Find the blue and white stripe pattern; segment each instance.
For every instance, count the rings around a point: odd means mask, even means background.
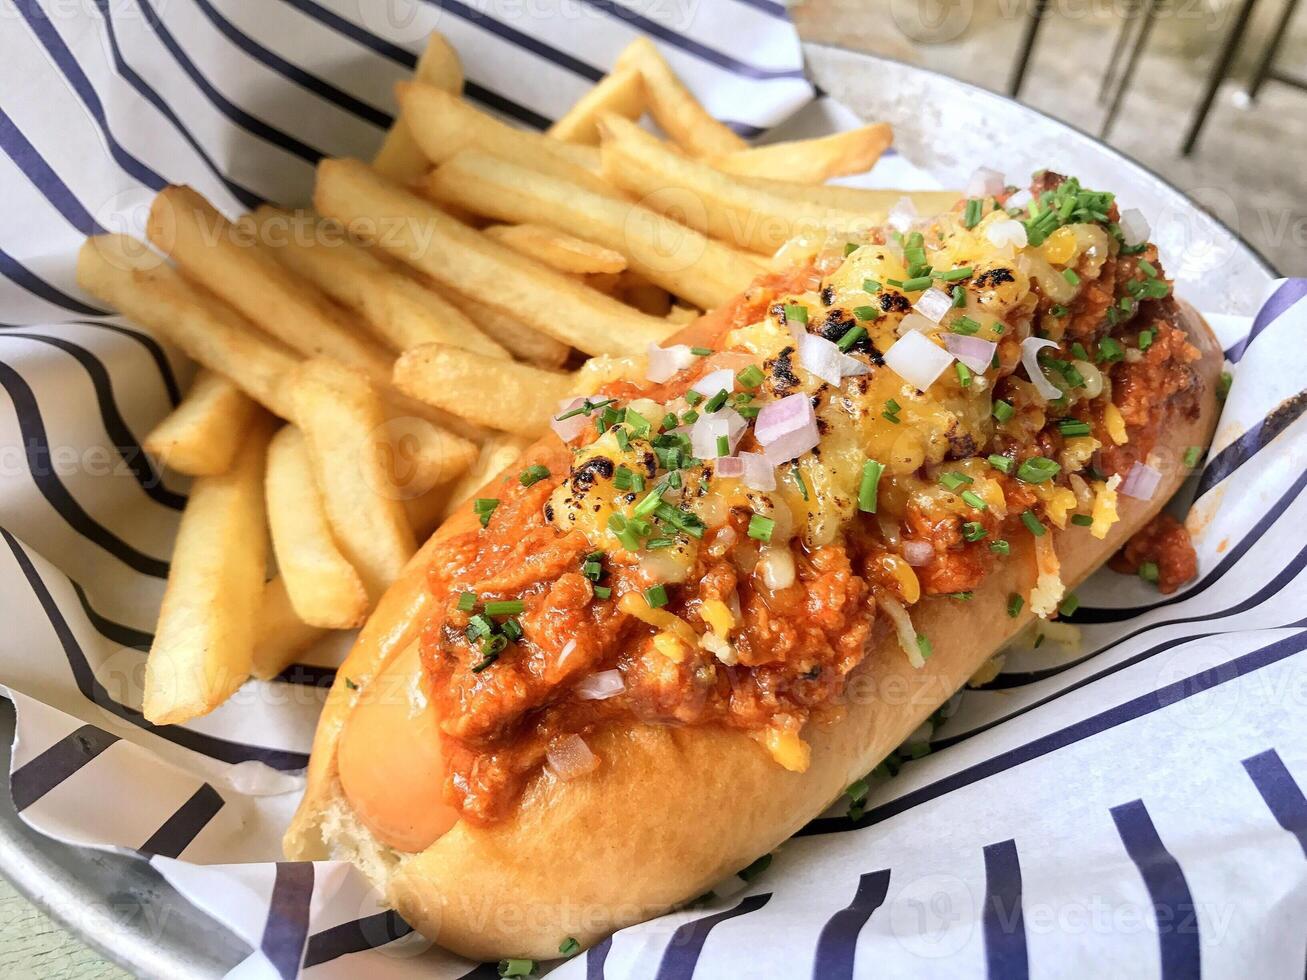
[[[189,182],[231,214],[265,201],[303,203],[322,154],[369,156],[393,116],[392,84],[409,74],[428,31],[440,28],[465,57],[469,97],[518,124],[543,128],[587,89],[634,36],[648,33],[712,111],[746,136],[770,129],[812,98],[784,7],[770,0],[541,0],[518,7],[465,0],[92,0],[79,4],[0,0],[0,179],[7,191],[0,252],[0,679],[19,710],[10,792],[30,825],[69,842],[140,850],[189,899],[244,938],[252,951],[240,975],[492,977],[496,971],[429,948],[347,865],[281,863],[279,837],[293,807],[330,668],[328,651],[271,683],[253,683],[212,715],[181,727],[153,728],[139,714],[140,680],[186,486],[145,459],[138,440],[180,397],[193,368],[142,329],[108,316],[75,286],[72,260],[83,236],[102,229],[139,231],[150,196],[168,182]],[[1134,580],[1104,574],[1082,589],[1083,649],[1014,652],[996,681],[966,695],[926,756],[873,794],[858,822],[833,812],[807,826],[746,889],[622,932],[559,968],[562,977],[981,975],[1002,977],[1094,971],[1129,976],[1302,975],[1307,894],[1307,744],[1300,719],[1307,644],[1307,422],[1303,422],[1307,282],[1274,283],[1256,321],[1222,326],[1234,384],[1214,448],[1194,485],[1202,578],[1166,599]],[[929,187],[929,178],[898,156],[875,174],[885,184]],[[789,131],[847,125],[843,110],[821,99]]]

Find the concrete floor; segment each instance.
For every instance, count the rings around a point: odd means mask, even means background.
[[[1283,0],[1260,0],[1230,81],[1221,90],[1194,155],[1184,159],[1178,152],[1214,57],[1234,18],[1234,0],[1174,0],[1161,11],[1110,138],[1114,145],[1161,174],[1236,229],[1283,274],[1307,276],[1307,92],[1269,81],[1254,104],[1248,105],[1244,88],[1283,8]],[[998,91],[1005,91],[1031,0],[804,0],[791,10],[803,38],[871,51],[938,70]],[[1022,92],[1023,101],[1091,132],[1097,132],[1106,111],[1096,98],[1127,0],[1051,0]],[[1307,79],[1307,13],[1304,9],[1293,22],[1275,64]]]

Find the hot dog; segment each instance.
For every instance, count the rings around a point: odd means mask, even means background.
[[[1070,591],[1159,511],[1183,480],[1188,448],[1206,445],[1215,422],[1221,351],[1199,316],[1173,296],[1153,248],[1122,227],[1113,197],[1043,173],[1027,206],[1004,208],[1006,192],[905,228],[791,250],[794,268],[759,280],[737,301],[698,320],[643,363],[616,363],[598,390],[561,408],[554,429],[432,536],[382,600],[339,672],[318,726],[304,799],[284,841],[290,858],[354,860],[410,923],[443,946],[472,957],[552,957],[568,936],[584,944],[691,899],[784,841],[895,748],[1035,616],[1055,617]]]

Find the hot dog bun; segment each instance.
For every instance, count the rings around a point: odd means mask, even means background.
[[[1029,621],[1029,613],[1010,619],[1006,606],[1010,592],[1028,593],[1035,579],[1030,545],[1014,542],[1012,560],[1000,563],[967,603],[934,601],[914,607],[914,620],[933,641],[934,653],[920,670],[909,665],[892,632],[877,644],[851,677],[841,721],[808,725],[812,764],[803,774],[786,771],[745,734],[723,729],[632,724],[600,730],[588,742],[603,764],[585,779],[563,783],[546,771],[536,774],[508,818],[487,827],[458,821],[420,853],[401,854],[377,841],[354,812],[340,789],[341,732],[363,689],[401,690],[414,682],[416,642],[431,601],[423,576],[434,540],[471,527],[472,509],[464,508],[420,551],[381,602],[336,678],[317,731],[304,799],[285,838],[286,855],[295,859],[345,858],[361,866],[408,922],[441,945],[472,958],[555,957],[561,940],[571,935],[586,947],[613,931],[689,900],[772,849],[818,814],[897,746]],[[1053,533],[1068,588],[1087,577],[1159,511],[1183,480],[1184,470],[1172,466],[1151,501],[1120,498],[1120,520],[1101,541],[1078,525]],[[1188,446],[1207,444],[1216,421],[1220,348],[1199,315],[1183,306],[1182,324],[1203,356],[1193,364],[1201,409],[1193,416],[1168,419],[1158,448],[1180,457]],[[432,762],[414,751],[411,739],[389,742],[383,778],[400,782],[410,756],[418,767]],[[687,328],[677,341],[692,344],[721,332],[711,315]],[[398,662],[407,676],[384,675]]]

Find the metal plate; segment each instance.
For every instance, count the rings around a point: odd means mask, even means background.
[[[822,89],[866,119],[887,119],[895,124],[897,150],[948,186],[962,187],[978,164],[1001,168],[1013,178],[1046,167],[1077,175],[1089,186],[1106,188],[1150,216],[1169,273],[1178,280],[1178,292],[1204,311],[1251,314],[1255,309],[1263,287],[1275,274],[1271,266],[1215,218],[1203,212],[1159,176],[1084,133],[1001,96],[916,67],[825,45],[804,45],[810,74]],[[250,953],[247,944],[188,903],[145,862],[126,855],[62,845],[28,829],[13,810],[6,779],[0,798],[0,870],[21,892],[93,947],[135,975],[148,978],[215,977],[223,974]],[[14,723],[13,706],[0,699],[0,761],[7,773]]]

